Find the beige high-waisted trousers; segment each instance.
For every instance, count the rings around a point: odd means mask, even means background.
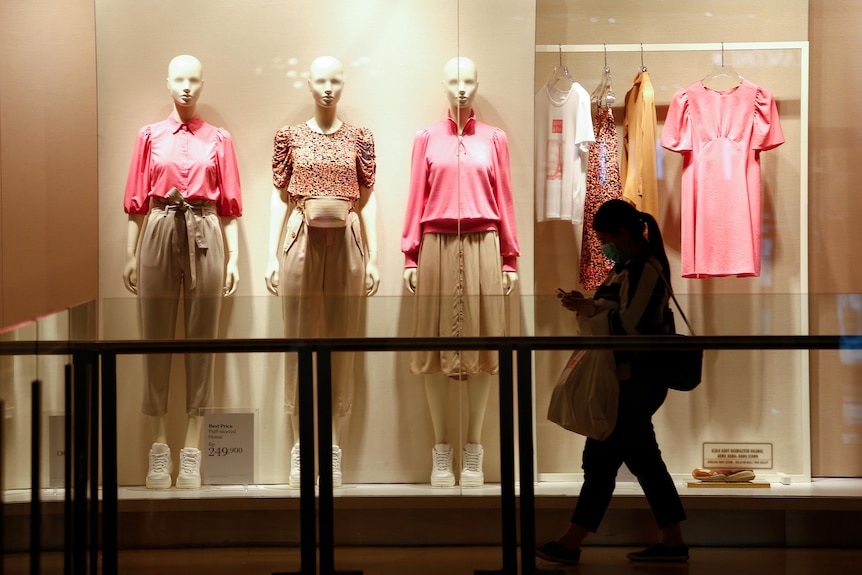
[[[174,338],[180,292],[182,288],[185,334],[188,339],[216,338],[223,293],[225,256],[222,229],[213,202],[194,202],[183,207],[155,202],[149,213],[141,242],[139,258],[138,287],[143,339],[166,340]],[[144,360],[145,383],[142,409],[145,414],[156,416],[167,414],[171,354],[147,354]],[[196,415],[207,405],[211,393],[213,372],[213,353],[191,353],[185,355],[187,414]],[[192,265],[194,265],[194,286],[192,282]],[[187,229],[187,220],[192,224],[192,230]],[[190,254],[189,241],[193,244]]]
[[[349,212],[347,224],[344,228],[312,228],[305,223],[301,209],[297,208],[289,215],[281,264],[279,289],[282,296],[286,338],[318,338],[359,337],[362,299],[365,294],[365,261],[359,217],[354,211]],[[353,406],[354,353],[332,353],[332,408],[334,416],[346,416]],[[298,396],[297,375],[297,353],[287,353],[285,372],[285,407],[288,414],[295,414]]]
[[[422,237],[418,261],[414,311],[414,336],[427,338],[440,337],[477,337],[506,335],[506,301],[503,293],[502,264],[498,235],[493,231],[462,234],[425,233]],[[459,380],[480,373],[497,374],[499,369],[497,352],[492,350],[444,351],[411,351],[411,372],[423,374],[442,373]]]

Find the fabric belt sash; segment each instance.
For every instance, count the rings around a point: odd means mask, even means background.
[[[169,212],[178,212],[183,214],[186,229],[189,257],[190,289],[194,290],[196,286],[196,249],[207,249],[208,245],[206,237],[198,224],[198,222],[208,215],[216,214],[215,202],[206,200],[195,200],[189,201],[185,200],[177,188],[173,187],[168,193],[166,198],[153,198],[154,207],[163,209],[165,218]]]

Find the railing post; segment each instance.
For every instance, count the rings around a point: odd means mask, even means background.
[[[535,504],[534,468],[533,461],[534,455],[532,373],[532,348],[525,345],[517,345],[516,349],[517,353],[517,389],[520,487],[520,530],[521,552],[521,571],[523,575],[544,574],[562,575],[563,571],[557,569],[551,570],[537,569],[536,564],[535,547],[536,543],[535,532],[536,515]]]
[[[501,345],[498,353],[499,359],[499,404],[500,438],[501,492],[502,570],[474,570],[475,575],[517,575],[517,520],[515,491],[513,377],[513,355],[511,345]]]
[[[89,526],[90,531],[89,540],[89,567],[90,575],[98,575],[99,559],[100,520],[99,505],[99,426],[100,403],[99,368],[98,355],[94,354],[90,356],[91,360],[89,376],[90,412],[89,451],[90,451],[89,486],[90,521]]]
[[[118,575],[118,497],[117,406],[116,354],[106,352],[101,355],[102,423],[102,570],[105,575]]]
[[[73,356],[74,373],[73,390],[73,477],[73,497],[72,506],[73,526],[72,530],[73,544],[73,574],[83,575],[87,570],[88,524],[87,487],[88,483],[89,413],[90,374],[92,370],[92,354],[84,352],[75,352]]]
[[[313,350],[310,345],[303,345],[298,351],[297,375],[298,379],[298,399],[297,414],[299,418],[300,466],[300,572],[287,572],[275,573],[272,575],[317,575],[317,553],[316,542],[317,536],[314,461],[314,379]]]
[[[42,521],[41,490],[41,380],[34,380],[31,385],[31,491],[30,514],[30,575],[39,575],[41,571],[41,543]]]
[[[72,502],[73,484],[72,476],[73,464],[73,448],[72,444],[73,436],[73,376],[72,365],[67,363],[64,368],[64,496],[64,567],[63,571],[64,575],[71,575],[73,567],[73,506]]]

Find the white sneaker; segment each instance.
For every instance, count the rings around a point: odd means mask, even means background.
[[[342,451],[338,445],[332,445],[332,479],[333,487],[341,487],[343,482],[343,476],[341,468]]]
[[[331,465],[332,469],[332,484],[333,488],[342,486],[343,478],[341,467],[342,450],[336,445],[332,445]],[[320,476],[318,476],[317,481],[318,487],[320,484]]]
[[[301,483],[300,454],[300,443],[295,443],[291,449],[290,462],[289,483],[289,487],[294,488],[299,488]]]
[[[462,454],[462,469],[460,479],[460,485],[463,487],[480,487],[484,485],[483,463],[483,447],[479,444],[467,443]]]
[[[432,487],[453,487],[455,484],[455,477],[452,469],[453,455],[453,451],[450,444],[436,444],[432,449],[432,471],[430,481]]]
[[[168,445],[163,443],[153,443],[149,452],[149,465],[146,480],[146,487],[149,489],[169,489],[171,486],[171,477],[172,465],[170,449]]]
[[[201,461],[201,453],[199,449],[195,448],[182,448],[180,454],[180,468],[175,485],[179,489],[199,489],[201,486],[201,477],[200,473]]]

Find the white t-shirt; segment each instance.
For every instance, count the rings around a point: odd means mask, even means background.
[[[589,146],[595,140],[591,115],[589,94],[579,83],[573,83],[568,91],[545,85],[535,94],[535,189],[537,221],[554,220],[568,220],[574,223],[582,223],[586,188],[586,174]]]

